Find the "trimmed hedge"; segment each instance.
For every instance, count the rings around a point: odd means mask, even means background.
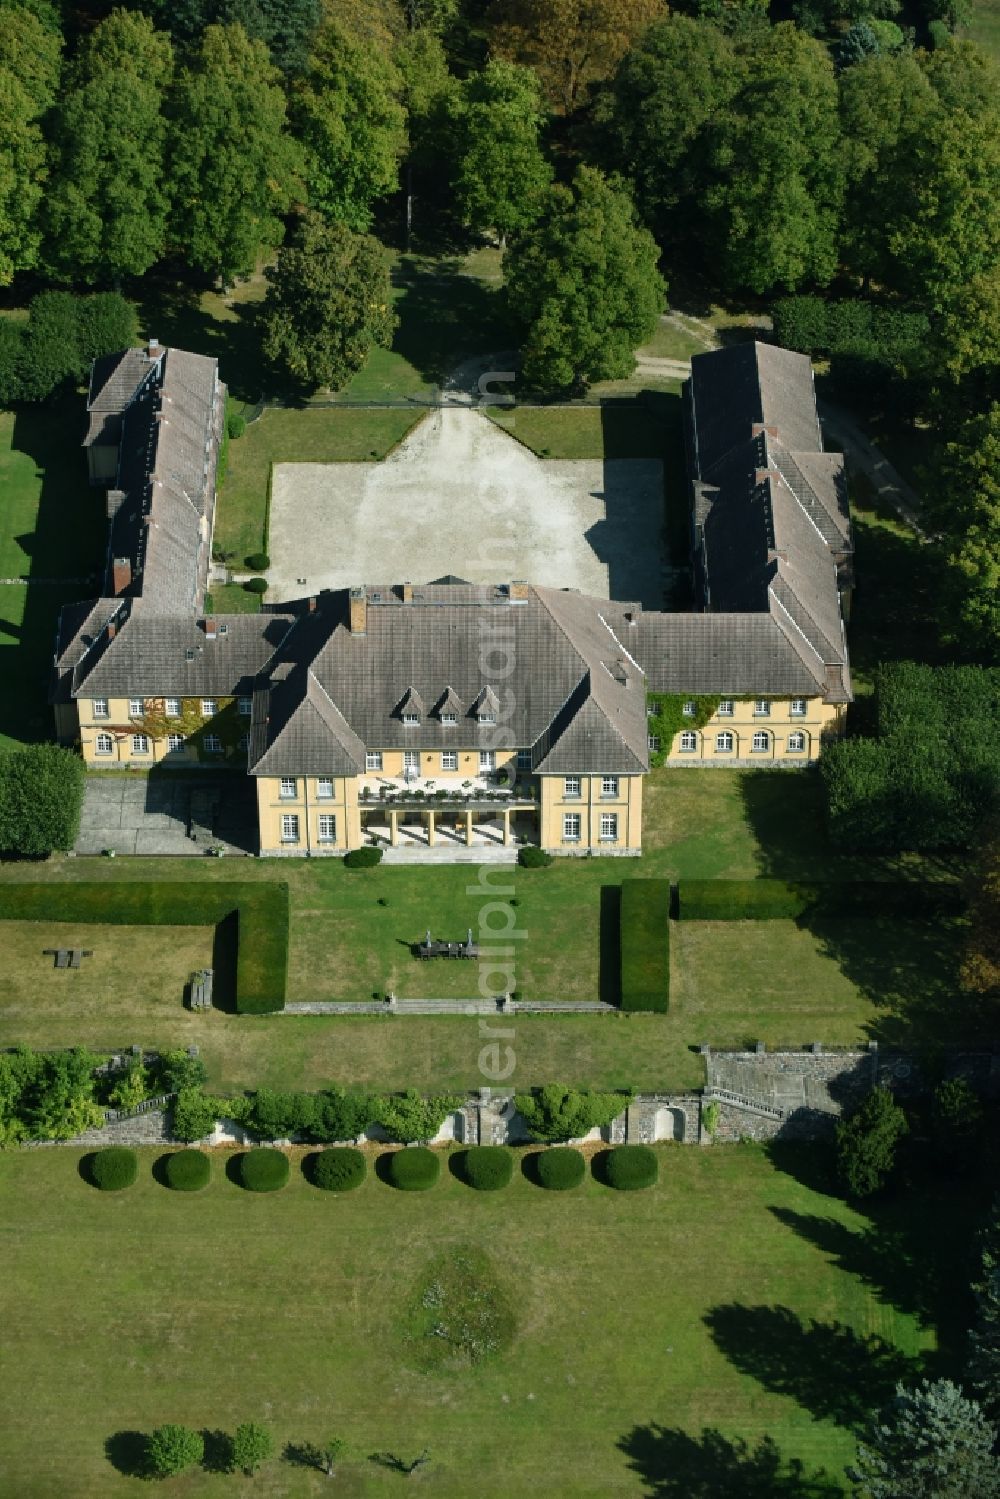
[[[216,925],[230,918],[235,925],[238,941],[236,984],[236,1010],[241,1013],[267,1013],[283,1009],[286,995],[289,935],[289,896],[287,884],[267,881],[251,882],[168,881],[158,882],[66,882],[6,884],[3,891],[2,919],[124,925]]]
[[[366,1161],[361,1151],[350,1147],[333,1147],[318,1154],[313,1161],[311,1178],[314,1185],[323,1190],[341,1192],[351,1191],[360,1186],[366,1177]]]
[[[381,862],[383,850],[375,846],[365,846],[348,852],[344,857],[343,863],[345,868],[350,870],[371,868],[376,866]]]
[[[261,552],[252,554],[246,558],[246,563],[248,567],[259,573],[265,572],[270,566],[270,557],[265,553]]]
[[[518,850],[518,862],[521,867],[528,868],[547,868],[554,862],[554,856],[542,848],[532,845],[524,845]]]
[[[609,1150],[603,1166],[604,1179],[607,1185],[617,1190],[629,1191],[645,1189],[655,1184],[658,1178],[658,1160],[653,1150],[644,1145],[622,1145]]]
[[[138,1159],[134,1151],[126,1147],[113,1146],[101,1149],[95,1153],[89,1163],[89,1177],[92,1184],[101,1191],[117,1191],[130,1187],[136,1180],[138,1172]]]
[[[289,1159],[281,1150],[262,1147],[249,1150],[239,1160],[240,1181],[245,1189],[255,1192],[269,1192],[279,1190],[285,1186],[289,1177]]]
[[[497,1191],[509,1185],[513,1172],[513,1156],[505,1146],[472,1146],[463,1151],[457,1161],[461,1179],[471,1188],[481,1191]]]
[[[581,1184],[586,1174],[586,1160],[581,1152],[571,1147],[558,1147],[538,1153],[534,1158],[538,1183],[547,1190],[562,1191],[574,1188]]]
[[[955,885],[879,881],[832,883],[792,882],[764,878],[752,880],[681,880],[678,885],[678,920],[757,920],[798,919],[810,910],[826,916],[919,918],[924,916],[957,914],[963,907],[962,891]]]
[[[621,886],[620,944],[621,1009],[630,1011],[666,1012],[669,1007],[669,941],[670,883],[664,880],[625,879]]]
[[[267,590],[269,585],[267,579],[257,576],[248,579],[244,582],[243,587],[244,591],[254,594],[263,595]]]
[[[203,1189],[209,1182],[211,1175],[211,1165],[210,1158],[200,1150],[182,1150],[168,1156],[163,1167],[167,1185],[174,1191],[197,1191]]]
[[[390,1184],[402,1191],[419,1191],[428,1190],[436,1184],[440,1174],[440,1161],[438,1156],[427,1147],[418,1146],[392,1152],[387,1163],[386,1171]]]

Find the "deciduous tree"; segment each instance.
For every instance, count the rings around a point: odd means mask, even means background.
[[[147,1440],[147,1463],[152,1475],[159,1478],[174,1476],[201,1461],[204,1455],[204,1441],[201,1434],[178,1424],[168,1423],[154,1430]]]
[[[966,420],[953,441],[946,445],[935,467],[934,482],[928,486],[928,515],[939,530],[946,571],[945,584],[955,610],[954,638],[973,654],[1000,659],[1000,402]]]
[[[996,1201],[979,1239],[977,1272],[972,1287],[976,1305],[976,1315],[970,1334],[970,1345],[967,1372],[969,1382],[988,1420],[995,1426],[1000,1422],[1000,1201]]]
[[[237,1426],[233,1440],[232,1455],[234,1467],[251,1477],[274,1452],[273,1438],[268,1428],[256,1422],[248,1422]]]
[[[665,0],[502,0],[494,9],[493,43],[497,53],[532,67],[537,71],[551,102],[568,114],[585,101],[588,90],[595,83],[609,77],[630,47],[652,23],[663,18],[666,12]]]
[[[496,229],[504,245],[508,236],[531,225],[537,218],[553,175],[539,145],[544,113],[537,79],[529,69],[497,60],[467,79],[462,91],[458,124],[459,146],[455,189],[459,211],[465,224],[479,230]]]

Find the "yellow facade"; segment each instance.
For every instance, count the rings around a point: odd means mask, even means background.
[[[146,770],[161,763],[176,768],[217,765],[224,768],[237,746],[218,733],[219,749],[211,747],[213,713],[196,711],[200,745],[190,743],[192,715],[186,714],[183,722],[164,719],[164,705],[172,700],[164,698],[134,698],[80,699],[76,700],[77,729],[82,755],[88,769],[128,768]],[[248,739],[250,727],[250,698],[239,702],[240,734]],[[230,704],[232,698],[178,699],[181,704]],[[149,719],[156,719],[156,732],[152,731]]]
[[[595,775],[565,776],[541,775],[539,844],[547,851],[564,854],[637,854],[642,850],[642,776],[607,776]]]
[[[355,777],[262,777],[257,778],[258,821],[261,854],[311,855],[340,854],[361,846],[361,823],[357,797],[357,782]]]
[[[722,700],[720,707],[703,726],[680,731],[674,737],[668,757],[670,766],[697,765],[730,765],[736,762],[791,765],[813,763],[819,758],[823,744],[843,733],[846,705],[827,704],[819,696],[805,699],[746,699]]]

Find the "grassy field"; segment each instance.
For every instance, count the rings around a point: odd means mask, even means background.
[[[1000,59],[1000,0],[973,0],[971,7],[971,19],[969,24],[962,32],[980,45],[996,59]]]
[[[442,1499],[467,1499],[486,1474],[498,1491],[519,1499],[542,1492],[572,1499],[741,1493],[749,1474],[738,1445],[768,1434],[785,1461],[800,1459],[814,1499],[840,1494],[858,1423],[890,1394],[895,1380],[945,1368],[957,1330],[940,1304],[957,1277],[974,1205],[968,1188],[899,1198],[866,1218],[799,1179],[815,1162],[793,1154],[781,1171],[761,1149],[665,1147],[659,1185],[646,1193],[615,1194],[589,1180],[572,1194],[543,1193],[520,1176],[501,1194],[474,1194],[446,1171],[430,1193],[407,1196],[373,1179],[343,1200],[310,1188],[296,1169],[286,1191],[256,1198],[228,1181],[218,1153],[210,1187],[190,1196],[166,1192],[150,1175],[155,1152],[143,1150],[139,1183],[118,1197],[98,1194],[78,1176],[78,1152],[63,1149],[0,1155],[0,1235],[5,1273],[3,1491],[22,1499],[105,1499],[148,1492],[130,1472],[139,1434],[168,1419],[213,1432],[253,1418],[270,1425],[281,1449],[341,1434],[350,1445],[335,1490],[352,1496],[394,1492],[399,1482],[386,1457],[410,1460],[426,1447],[432,1460],[411,1482]],[[511,1351],[475,1368],[421,1374],[405,1341],[409,1302],[436,1254],[459,1244],[485,1250],[516,1309],[518,1328]],[[253,1482],[193,1471],[170,1488],[193,1499],[243,1493],[297,1499],[328,1492],[323,1475],[275,1457]]]

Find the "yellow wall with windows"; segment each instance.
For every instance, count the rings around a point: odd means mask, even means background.
[[[356,779],[352,777],[332,777],[331,795],[324,795],[321,778],[300,776],[285,779],[293,784],[283,787],[283,777],[257,777],[258,821],[261,853],[298,855],[339,854],[361,846],[361,831]],[[331,817],[336,821],[332,839],[321,836],[320,817]],[[295,838],[291,836],[282,819],[295,817]]]
[[[670,765],[727,765],[739,760],[755,763],[809,764],[819,758],[823,744],[844,731],[845,705],[828,704],[818,697],[796,700],[804,705],[804,711],[792,712],[793,699],[732,700],[732,713],[716,711],[703,727],[680,731],[674,737],[668,759]],[[696,749],[681,748],[684,732],[696,735]],[[718,747],[717,737],[726,733],[732,734],[732,749]],[[804,734],[804,748],[789,748],[790,736]],[[754,734],[768,735],[767,747],[754,749]],[[765,702],[766,712],[757,706]]]
[[[443,769],[442,764],[442,750],[414,750],[419,756],[419,775],[426,779],[475,779],[484,773],[480,771],[480,753],[478,749],[469,749],[456,745],[452,753],[457,755],[457,766],[453,769]],[[402,778],[404,773],[404,752],[401,748],[378,751],[382,758],[381,769],[365,769],[364,774],[369,777],[382,775],[388,778]],[[493,751],[495,770],[500,769],[516,759],[516,751],[505,748]]]
[[[572,854],[592,850],[596,853],[639,852],[642,840],[642,776],[617,776],[617,791],[604,791],[604,777],[583,775],[575,777],[543,775],[541,779],[539,844],[550,852]],[[615,838],[601,836],[601,814],[617,816],[617,829]],[[580,818],[578,838],[568,835],[564,820],[567,816]],[[579,781],[579,794],[575,793]]]
[[[125,766],[141,769],[160,763],[181,767],[199,764],[224,766],[232,760],[232,745],[227,746],[225,736],[221,735],[222,749],[217,752],[199,750],[197,746],[187,743],[176,749],[170,749],[166,734],[151,734],[142,722],[147,713],[162,720],[166,698],[145,696],[143,700],[143,714],[131,713],[132,698],[77,699],[76,706],[82,755],[88,768],[103,769]],[[204,729],[211,733],[212,718],[197,713],[198,732]],[[250,734],[250,714],[238,715],[241,733]],[[178,699],[183,704],[199,704],[206,699],[188,696]],[[143,749],[134,736],[146,734],[147,747]],[[228,696],[213,699],[218,704],[230,704],[234,700]],[[183,725],[177,722],[176,733],[183,733]],[[105,747],[108,736],[111,742],[110,751]],[[190,711],[186,716],[186,723],[191,724]],[[168,733],[174,731],[168,719]],[[107,711],[97,711],[104,704]]]

